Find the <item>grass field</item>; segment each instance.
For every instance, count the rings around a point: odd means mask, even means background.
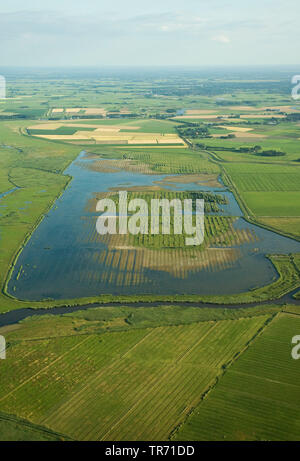
[[[294,192],[284,192],[274,191],[272,192],[266,192],[262,193],[256,192],[246,192],[242,194],[246,203],[255,216],[262,217],[300,217],[300,191]]]
[[[275,230],[283,232],[288,235],[289,234],[292,236],[300,237],[300,217],[298,216],[296,217],[267,217],[259,218],[258,221],[259,222],[266,226],[274,229]]]
[[[243,138],[239,136],[233,139],[205,138],[195,139],[194,142],[204,144],[210,150],[217,152],[221,152],[220,156],[223,156],[222,150],[224,152],[228,151],[228,155],[232,150],[231,154],[232,162],[236,158],[237,161],[253,163],[251,162],[268,164],[269,163],[275,164],[294,161],[299,158],[299,140],[292,137],[277,136],[272,137],[270,132],[269,137],[263,138],[259,135],[263,133],[262,129],[256,137],[252,137],[256,132],[251,130],[251,138],[247,138],[247,133],[245,133],[245,137]],[[246,148],[257,145],[258,145],[264,150],[275,150],[284,152],[286,155],[282,157],[267,157],[253,154],[234,152],[235,149]],[[282,131],[284,131],[285,124],[282,124]]]
[[[55,123],[59,123],[65,125],[69,125],[71,122],[71,125],[79,124],[83,127],[86,125],[97,125],[98,128],[104,127],[108,127],[112,126],[120,128],[121,131],[132,130],[134,126],[134,131],[138,132],[149,133],[157,132],[163,134],[175,134],[178,123],[167,120],[145,119],[141,118],[125,119],[115,118],[117,119],[107,119],[99,120],[95,119],[89,120],[82,120],[84,119],[70,121],[52,122]]]
[[[236,164],[227,165],[226,168],[236,186],[240,192],[300,192],[300,167],[294,166],[262,165],[253,164],[247,165],[234,163]]]
[[[176,435],[176,440],[299,440],[300,423],[299,412],[300,408],[299,393],[299,363],[291,357],[291,343],[292,337],[299,333],[300,319],[299,315],[283,313],[278,314],[276,318],[252,344],[248,350],[230,367],[212,390],[182,426]]]
[[[5,122],[0,125],[0,137],[5,145],[10,147],[0,148],[1,156],[0,155],[1,174],[0,190],[4,192],[15,189],[12,193],[8,194],[1,200],[0,217],[1,221],[0,236],[0,283],[3,288],[14,257],[25,240],[32,232],[56,199],[68,184],[70,178],[62,174],[63,170],[78,155],[78,148],[65,145],[55,145],[42,141],[23,136],[19,132],[18,127],[21,122]],[[11,303],[10,299],[3,297],[3,290],[0,295],[2,308]]]
[[[31,422],[80,440],[166,440],[178,424],[182,423],[191,409],[200,402],[202,396],[222,372],[223,367],[235,357],[268,321],[271,314],[233,320],[208,321],[186,325],[131,329],[126,331],[97,334],[88,331],[85,321],[79,328],[77,315],[72,321],[77,332],[63,337],[64,325],[62,321],[58,337],[51,318],[40,330],[36,338],[39,319],[25,322],[25,334],[22,338],[22,326],[6,334],[9,344],[7,361],[1,363],[1,374],[0,407],[2,412],[14,414]],[[91,326],[95,329],[98,323],[93,320]],[[30,335],[30,324],[34,326]]]
[[[225,169],[229,176],[231,181],[250,213],[257,221],[274,229],[299,238],[300,234],[299,218],[300,214],[300,168],[296,165],[292,166],[288,165],[269,165],[237,163],[226,164]]]

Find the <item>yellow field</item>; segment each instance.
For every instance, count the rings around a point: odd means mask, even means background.
[[[217,115],[211,115],[207,114],[209,115],[190,115],[176,116],[172,118],[175,119],[215,119],[217,117],[223,117],[216,114]]]
[[[160,145],[170,144],[184,146],[184,141],[176,134],[146,133],[136,131],[141,127],[129,125],[109,125],[101,126],[93,124],[68,123],[67,127],[79,129],[73,134],[61,134],[57,133],[51,134],[45,132],[54,131],[66,126],[65,121],[61,123],[57,122],[53,122],[34,125],[28,128],[30,130],[41,130],[41,134],[33,134],[34,137],[40,137],[51,140],[59,140],[71,142],[73,141],[92,142],[96,144],[110,144],[133,145],[147,144]],[[91,131],[81,130],[79,128],[91,128]]]
[[[260,118],[267,119],[275,117],[278,118],[284,118],[287,116],[283,115],[276,114],[272,113],[274,114],[267,114],[269,115],[263,114],[250,114],[240,115],[241,118]]]
[[[55,130],[63,126],[63,124],[59,122],[48,122],[50,123],[44,122],[46,123],[42,123],[38,124],[28,127],[28,129],[37,130]]]
[[[155,133],[133,133],[135,134],[128,133],[108,134],[105,131],[101,132],[99,131],[95,132],[79,131],[72,135],[33,135],[36,137],[42,137],[46,139],[69,141],[78,140],[93,140],[97,143],[110,144],[121,143],[134,145],[135,144],[183,144],[183,141],[175,134],[162,135]]]
[[[275,106],[265,107],[264,110],[268,109],[271,110],[278,110],[283,112],[290,113],[296,112],[300,110],[300,107],[296,107],[288,105],[289,106]]]
[[[107,111],[102,108],[88,108],[83,110],[85,110],[85,115],[101,115],[105,116]]]
[[[236,138],[240,138],[247,139],[252,138],[257,139],[266,138],[267,136],[265,135],[253,133],[245,132],[238,132],[236,131],[232,134],[234,134]]]
[[[103,108],[80,108],[76,107],[78,108],[64,108],[66,109],[60,108],[56,108],[52,109],[52,113],[61,113],[65,110],[66,113],[69,114],[76,114],[82,111],[84,111],[85,115],[99,115],[106,116],[107,111]]]
[[[99,115],[105,117],[106,117],[108,111],[104,108],[95,107],[97,108],[78,107],[74,107],[76,108],[53,108],[52,111],[53,114],[61,113],[65,111],[65,113],[69,115],[76,114],[83,112],[85,116],[86,115]],[[128,114],[132,114],[130,113],[132,112],[125,108],[124,108],[117,112],[109,112],[112,113],[119,114],[119,113],[123,115]]]
[[[66,111],[68,113],[76,113],[81,111],[83,109],[79,108],[67,108]]]
[[[228,130],[232,131],[232,134],[234,134],[236,138],[263,138],[268,137],[265,135],[253,133],[250,132],[254,129],[250,128],[231,126],[223,126],[221,125],[218,127]],[[219,138],[223,135],[216,134],[211,135],[215,138]]]
[[[292,106],[273,106],[265,107],[267,106],[261,107],[254,107],[243,105],[245,106],[241,105],[239,106],[229,106],[227,107],[231,110],[239,111],[254,112],[265,112],[266,110],[270,110],[286,112],[295,112],[295,109],[292,108]]]
[[[214,110],[200,110],[197,109],[193,110],[186,110],[185,113],[187,115],[199,115],[212,114],[216,114],[216,111]]]
[[[244,105],[236,106],[232,105],[234,106],[229,106],[227,107],[231,110],[251,111],[263,111],[267,108],[253,107]]]
[[[225,121],[230,121],[230,123],[237,123],[235,122],[240,123],[241,121],[241,119],[239,118],[229,118],[229,116],[222,116],[222,120]]]
[[[233,126],[224,126],[220,125],[219,127],[224,129],[231,130],[237,132],[245,132],[252,131],[252,128],[239,127]]]

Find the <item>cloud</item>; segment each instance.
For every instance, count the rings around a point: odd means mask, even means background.
[[[226,33],[243,33],[248,29],[249,31],[264,27],[262,22],[248,18],[226,20],[219,16],[207,17],[198,13],[175,11],[167,11],[155,14],[132,15],[126,16],[116,13],[110,13],[106,12],[95,14],[88,13],[80,15],[71,13],[67,14],[61,11],[37,11],[26,10],[0,14],[0,40],[16,40],[25,37],[46,37],[71,39],[80,37],[94,39],[99,39],[125,37],[164,37],[168,36],[181,38],[198,37],[208,40],[213,35],[212,40],[222,43],[231,42]]]
[[[50,63],[84,63],[143,63],[181,63],[196,64],[220,62],[243,62],[247,60],[254,62],[293,62],[297,54],[300,32],[297,22],[298,15],[282,5],[274,12],[270,3],[282,0],[268,0],[270,8],[264,7],[258,15],[254,6],[250,16],[249,11],[241,2],[233,8],[233,0],[227,0],[227,9],[220,0],[194,0],[195,9],[191,9],[191,0],[181,7],[187,10],[176,10],[176,0],[154,0],[155,5],[149,2],[148,13],[137,14],[138,9],[129,9],[124,7],[114,11],[103,11],[103,5],[93,12],[88,8],[79,10],[75,7],[66,12],[63,8],[55,11],[55,3],[59,0],[52,0],[53,10],[35,10],[25,9],[8,13],[0,12],[0,37],[1,41],[0,56],[2,65],[14,63],[36,64],[46,61]],[[287,0],[295,2],[295,11],[299,11],[299,0]]]
[[[105,13],[96,15],[88,14],[79,16],[70,14],[67,15],[62,12],[46,11],[19,11],[12,13],[4,13],[0,14],[0,36],[2,40],[8,40],[22,38],[31,35],[31,36],[76,37],[80,36],[85,37],[93,37],[98,38],[126,36],[144,36],[175,35],[179,33],[184,33],[186,37],[207,34],[207,39],[209,36],[209,31],[217,29],[216,21],[210,21],[203,17],[189,13],[174,12],[170,11],[157,14],[150,14],[135,16],[124,17]]]
[[[231,42],[230,38],[228,36],[224,35],[220,34],[222,35],[218,35],[212,38],[212,40],[220,43],[227,44]]]
[[[193,34],[204,30],[207,20],[201,17],[186,13],[174,12],[169,11],[159,14],[142,15],[129,18],[127,21],[135,31],[144,33],[145,34],[150,34],[154,33],[158,34],[162,33],[167,34],[167,33],[171,34],[180,32],[184,32],[186,34]]]
[[[18,39],[28,35],[37,36],[69,37],[88,36],[96,35],[101,36],[106,35],[106,36],[126,33],[126,26],[117,20],[110,17],[101,16],[98,18],[91,15],[80,16],[65,15],[64,13],[51,11],[19,11],[12,13],[4,13],[0,14],[0,36],[2,40]]]

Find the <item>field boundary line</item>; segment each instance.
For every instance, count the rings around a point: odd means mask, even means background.
[[[183,422],[179,424],[171,431],[169,435],[168,440],[172,440],[175,435],[177,434],[181,427],[185,425],[189,418],[196,410],[198,407],[201,411],[201,405],[207,397],[216,387],[219,382],[231,366],[237,361],[259,336],[261,336],[265,330],[273,321],[276,317],[277,313],[272,316],[267,318],[263,325],[259,328],[251,339],[247,341],[243,349],[234,355],[230,361],[220,366],[220,373],[216,377],[214,381],[211,386],[206,389],[200,397],[198,405],[194,406],[191,410],[186,416]]]
[[[283,311],[281,311],[281,313],[291,315],[289,316],[294,316],[298,317],[300,316],[300,312],[298,313],[285,310]]]
[[[164,328],[162,327],[159,327],[155,328],[151,328],[151,331],[142,338],[133,346],[129,349],[122,355],[118,358],[118,360],[122,359],[127,356],[128,352],[129,353],[137,347],[147,338],[158,328]],[[131,330],[124,330],[127,331],[133,331]],[[142,328],[138,330],[143,330]]]
[[[22,383],[0,399],[0,403],[1,402],[18,390],[33,379],[38,376],[53,365],[59,361],[64,357],[81,345],[90,338],[89,337],[89,336],[83,340],[61,355],[55,360],[45,367],[43,368],[26,380],[22,382]]]
[[[6,421],[13,422],[21,426],[26,427],[29,431],[41,434],[40,433],[48,435],[53,436],[64,438],[68,440],[73,440],[70,436],[60,433],[51,430],[43,426],[40,426],[30,422],[30,421],[23,419],[13,415],[1,413],[0,411],[0,421]]]
[[[220,321],[218,321],[211,325],[211,326],[208,331],[185,352],[176,362],[177,363],[179,363],[183,361],[192,351],[196,347],[204,340],[206,339],[206,338],[210,333],[213,330],[218,326],[219,322]],[[210,322],[211,321],[207,322],[210,323]],[[222,321],[221,319],[220,322]]]
[[[97,381],[102,375],[113,367],[125,357],[125,355],[129,353],[132,349],[141,344],[142,341],[149,337],[150,334],[153,333],[154,329],[150,329],[152,330],[142,338],[136,343],[132,346],[123,354],[118,357],[109,364],[105,366],[99,371],[94,373],[89,379],[88,383],[86,383],[79,389],[75,392],[61,405],[57,408],[52,410],[51,413],[41,420],[42,423],[47,421],[57,410],[61,411],[61,409],[69,405],[72,400],[76,397],[78,400],[78,396],[94,383],[95,379]]]
[[[211,325],[208,331],[199,339],[197,339],[195,343],[178,359],[173,361],[166,369],[164,373],[158,377],[153,377],[148,384],[153,384],[153,386],[157,386],[162,382],[166,375],[168,375],[171,369],[176,367],[194,348],[202,342],[213,329],[217,327],[218,321],[215,325]],[[101,441],[106,439],[106,438],[110,433],[113,430],[130,414],[140,405],[140,398],[132,407],[128,409],[126,413],[114,424],[110,427],[108,431],[101,437]],[[153,387],[151,387],[145,395],[144,393],[142,399],[144,399],[153,391]]]
[[[299,386],[281,381],[274,380],[269,378],[263,377],[249,373],[238,371],[234,371],[235,374],[252,377],[265,381],[271,382],[272,383],[281,384],[297,388],[299,388],[300,386]],[[245,392],[243,391],[237,391],[240,392]]]

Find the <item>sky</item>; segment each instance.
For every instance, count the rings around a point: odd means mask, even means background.
[[[300,0],[105,0],[12,0],[0,3],[0,66],[42,66],[46,67],[61,66],[194,66],[300,65],[300,29],[299,25],[300,9]]]

